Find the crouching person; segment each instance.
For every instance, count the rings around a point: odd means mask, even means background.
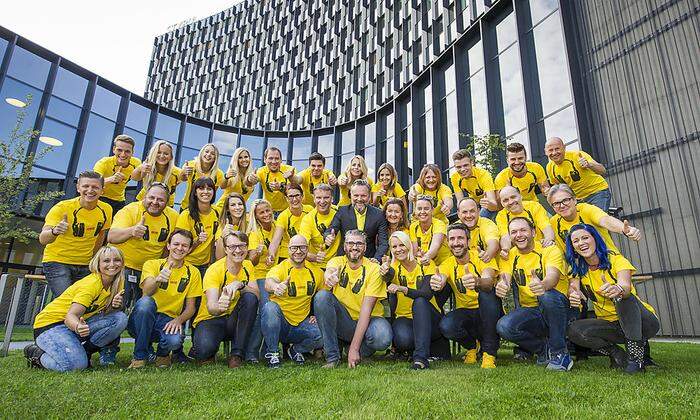
[[[202,288],[203,292],[201,305],[193,323],[194,331],[194,356],[200,365],[213,362],[220,345],[225,340],[231,340],[231,352],[228,362],[230,368],[240,367],[245,346],[257,313],[259,291],[255,279],[255,269],[250,261],[245,260],[248,250],[248,235],[239,231],[234,231],[223,238],[226,256],[211,265],[205,273]]]
[[[150,260],[144,263],[142,273],[140,286],[144,296],[137,300],[129,319],[128,330],[130,335],[135,338],[133,358],[129,368],[143,368],[148,358],[148,350],[152,342],[157,342],[155,363],[157,367],[169,367],[171,363],[171,352],[180,348],[184,341],[183,324],[195,314],[195,299],[201,295],[201,277],[197,268],[193,265],[185,262],[185,258],[188,254],[194,241],[192,234],[185,229],[175,229],[166,245],[169,252],[168,258]]]
[[[276,368],[280,366],[279,347],[280,342],[289,345],[287,352],[290,359],[299,364],[304,364],[305,360],[303,354],[321,348],[323,344],[320,331],[314,316],[310,316],[311,305],[314,294],[323,286],[323,272],[312,263],[306,261],[308,250],[308,243],[302,235],[296,235],[289,239],[288,252],[289,258],[272,268],[267,275],[265,286],[270,295],[270,300],[266,302],[261,312],[261,327],[265,342],[266,352],[265,357],[270,368]]]
[[[387,350],[392,341],[392,332],[391,325],[383,316],[384,311],[380,300],[387,297],[386,286],[381,277],[379,265],[364,256],[367,238],[363,231],[351,230],[345,234],[344,243],[345,255],[332,258],[327,265],[324,283],[329,290],[320,290],[314,298],[314,312],[321,330],[326,361],[324,368],[334,368],[339,364],[341,355],[338,343],[339,339],[349,344],[348,357],[348,366],[353,368],[360,363],[361,357],[368,357],[377,351]]]
[[[70,286],[58,297],[50,303],[37,315],[33,326],[34,330],[35,344],[28,345],[24,350],[29,366],[62,372],[85,369],[90,366],[90,359],[92,355],[115,340],[127,326],[127,315],[121,311],[123,305],[124,261],[122,251],[109,245],[99,249],[89,263],[90,274]]]

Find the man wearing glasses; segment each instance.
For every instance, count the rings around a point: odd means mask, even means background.
[[[637,242],[641,237],[641,231],[637,228],[630,225],[626,220],[622,221],[608,214],[596,206],[585,203],[578,203],[573,190],[567,184],[557,184],[550,189],[548,196],[548,202],[556,213],[550,220],[550,224],[555,233],[556,243],[563,252],[566,248],[566,238],[571,227],[577,224],[585,223],[594,226],[605,242],[609,250],[620,252],[613,241],[609,232],[622,234]]]
[[[275,223],[275,231],[269,246],[267,258],[270,265],[279,259],[285,259],[289,257],[287,250],[288,245],[291,237],[297,235],[300,231],[301,220],[314,208],[303,203],[303,191],[301,186],[297,184],[291,184],[286,188],[285,193],[289,207],[281,212]]]
[[[276,368],[280,366],[279,343],[288,344],[287,353],[290,359],[300,366],[305,362],[304,353],[309,353],[322,347],[321,333],[314,316],[310,315],[313,296],[323,285],[323,272],[312,263],[306,261],[308,250],[308,242],[302,235],[295,235],[289,240],[288,249],[289,258],[272,268],[269,272],[265,281],[265,287],[270,295],[270,300],[265,303],[261,311],[261,329],[265,341],[266,357],[269,368]]]
[[[379,300],[387,298],[386,286],[381,277],[379,265],[365,257],[367,242],[366,234],[356,228],[345,233],[344,255],[332,258],[328,263],[325,274],[324,289],[319,291],[314,298],[314,311],[323,339],[323,344],[326,361],[324,368],[334,368],[340,363],[341,353],[338,345],[339,340],[349,343],[348,358],[348,366],[352,368],[359,364],[362,357],[367,357],[378,351],[386,350],[392,342],[392,327],[383,316],[384,310]]]

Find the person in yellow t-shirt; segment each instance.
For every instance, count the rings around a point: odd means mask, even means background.
[[[181,212],[188,209],[192,194],[193,187],[196,181],[202,178],[207,178],[213,181],[214,187],[214,193],[211,199],[213,204],[216,193],[216,188],[224,188],[226,184],[226,180],[224,172],[218,167],[219,155],[219,150],[214,144],[206,144],[201,148],[197,157],[190,161],[186,161],[182,167],[183,177],[186,181],[186,189],[180,205]]]
[[[388,163],[383,163],[377,172],[377,182],[375,182],[371,189],[372,197],[371,201],[373,205],[382,209],[391,198],[396,198],[401,200],[407,208],[406,194],[398,180],[398,174],[394,167]]]
[[[268,366],[272,368],[280,367],[279,342],[289,345],[287,352],[289,358],[299,365],[306,363],[303,354],[323,347],[322,337],[314,316],[310,315],[313,296],[323,285],[323,271],[306,261],[308,250],[308,243],[302,235],[293,235],[288,242],[288,252],[289,258],[272,268],[267,275],[265,286],[271,298],[265,303],[261,311],[261,327],[264,338]]]
[[[192,250],[186,258],[187,262],[196,266],[203,276],[212,259],[213,253],[213,247],[215,240],[215,234],[218,229],[220,216],[218,210],[212,206],[211,202],[214,195],[215,188],[214,181],[209,178],[200,178],[194,182],[189,202],[189,208],[180,213],[177,222],[176,227],[190,231],[195,239]]]
[[[101,175],[104,179],[105,184],[103,193],[99,200],[110,205],[114,214],[120,210],[125,204],[125,190],[135,168],[141,165],[141,161],[133,156],[135,142],[130,136],[122,134],[115,137],[113,143],[112,156],[102,158],[95,163],[93,170]]]
[[[431,259],[425,264],[420,264],[413,254],[413,248],[410,238],[403,232],[396,232],[391,235],[389,242],[393,262],[390,267],[386,266],[388,258],[384,258],[382,271],[386,271],[385,276],[390,282],[387,287],[392,314],[393,344],[398,354],[412,351],[412,369],[425,369],[429,367],[429,362],[431,343],[441,338],[439,326],[442,315],[434,296],[431,284],[439,275],[436,265]]]
[[[277,258],[283,259],[288,257],[287,246],[291,237],[299,233],[302,218],[312,210],[311,206],[302,204],[303,200],[303,191],[301,186],[297,184],[291,184],[286,188],[285,193],[288,203],[288,208],[281,212],[275,222],[275,229],[273,237],[271,241],[267,258],[271,261]]]
[[[226,249],[226,257],[217,261],[208,268],[203,280],[202,291],[202,301],[193,323],[195,329],[193,353],[195,358],[200,364],[212,362],[223,340],[231,340],[231,355],[228,361],[229,368],[236,368],[242,365],[246,343],[256,318],[259,292],[253,273],[254,267],[246,258],[248,246],[248,235],[239,231],[235,231],[224,237]]]
[[[169,190],[169,199],[167,205],[173,208],[176,188],[179,183],[186,181],[186,174],[175,165],[173,145],[165,140],[158,140],[151,148],[145,161],[132,172],[131,179],[135,181],[142,181],[143,187],[136,197],[137,201],[143,199],[149,186],[157,182],[165,184]]]
[[[109,345],[126,329],[128,317],[121,309],[123,302],[121,289],[123,281],[123,256],[120,250],[112,246],[108,245],[99,249],[89,263],[90,274],[74,283],[52,301],[35,317],[33,328],[35,342],[24,348],[24,354],[30,366],[61,372],[86,369],[90,364],[90,359],[92,354]]]
[[[315,208],[308,212],[302,219],[300,223],[299,232],[309,243],[309,251],[307,254],[307,260],[312,263],[318,268],[325,270],[327,262],[337,254],[340,241],[340,236],[336,236],[329,245],[326,244],[323,235],[326,230],[331,223],[337,211],[336,207],[332,205],[332,188],[327,184],[319,184],[314,189],[314,200]]]
[[[331,170],[325,168],[326,158],[321,154],[317,152],[313,152],[309,157],[309,167],[301,171],[298,175],[300,184],[303,190],[303,199],[302,203],[305,205],[314,206],[314,195],[315,187],[321,184],[325,184],[334,187],[337,185],[337,178]]]
[[[474,165],[474,161],[470,153],[465,149],[461,149],[453,153],[452,157],[454,164],[455,172],[450,176],[451,186],[458,204],[462,199],[467,197],[472,198],[477,202],[481,208],[480,216],[490,219],[494,218],[498,210],[498,203],[493,180],[491,174],[487,171]]]
[[[194,241],[192,234],[187,230],[175,229],[167,241],[168,258],[151,259],[144,262],[140,286],[143,290],[143,296],[137,300],[129,318],[128,330],[130,335],[135,338],[133,357],[129,368],[140,368],[145,366],[148,356],[148,348],[153,341],[158,343],[155,362],[157,367],[167,367],[171,365],[171,352],[180,349],[184,341],[183,324],[195,314],[196,298],[200,297],[202,281],[199,272],[195,266],[185,262],[185,257],[189,252]]]
[[[469,230],[469,244],[470,250],[476,251],[480,260],[487,263],[497,257],[500,250],[500,237],[497,225],[491,220],[484,217],[480,217],[477,202],[471,198],[464,198],[458,202],[458,218]]]
[[[500,262],[501,278],[496,285],[496,295],[501,298],[505,297],[509,290],[513,289],[516,308],[500,319],[497,324],[497,330],[501,338],[515,343],[527,352],[537,354],[537,365],[546,365],[547,370],[568,371],[574,364],[568,352],[565,338],[567,325],[574,312],[570,311],[568,299],[568,283],[561,251],[556,247],[543,248],[541,244],[535,240],[535,227],[529,219],[522,217],[516,217],[509,222],[509,228],[514,247],[510,252],[508,258]]]
[[[588,154],[582,151],[567,151],[562,138],[552,137],[545,145],[545,153],[549,159],[546,168],[546,172],[550,185],[561,184],[567,184],[574,192],[577,199],[582,202],[596,206],[607,212],[610,206],[611,196],[608,183],[603,177],[606,171],[604,166],[596,161]]]
[[[338,207],[345,206],[351,204],[350,190],[355,181],[361,179],[367,182],[370,188],[370,194],[375,182],[369,177],[368,167],[363,156],[355,155],[350,161],[342,174],[339,175],[337,179],[339,190],[339,200],[337,204]]]
[[[446,241],[446,224],[440,220],[433,217],[432,200],[426,196],[420,196],[415,203],[414,211],[415,219],[411,224],[409,228],[409,235],[412,246],[413,254],[420,265],[429,265],[431,260],[439,265],[451,254]]]
[[[43,228],[39,235],[39,243],[45,246],[42,259],[43,272],[53,296],[58,297],[73,283],[89,274],[88,265],[93,255],[102,245],[106,234],[112,223],[112,207],[98,200],[103,191],[103,178],[98,172],[86,171],[79,174],[77,182],[77,190],[79,197],[60,201],[53,206],[47,214]]]
[[[240,194],[244,197],[244,201],[248,201],[254,190],[255,183],[250,183],[255,172],[252,163],[250,152],[245,148],[239,147],[234,152],[225,175],[226,181],[224,193],[218,202],[216,203],[217,207],[222,207],[225,197],[232,193],[236,193]]]
[[[169,195],[169,188],[164,183],[152,183],[143,200],[131,203],[126,206],[115,215],[113,224],[108,234],[108,242],[114,244],[124,253],[125,261],[125,275],[126,279],[124,301],[127,308],[142,296],[142,292],[140,288],[142,267],[147,260],[156,259],[162,256],[171,232],[175,230],[178,215],[175,210],[167,206]]]
[[[446,224],[448,223],[447,216],[451,212],[453,205],[452,192],[449,186],[442,183],[440,168],[434,164],[426,164],[421,171],[418,179],[414,185],[409,189],[408,196],[409,201],[415,204],[416,199],[421,195],[429,196],[432,201],[434,218],[442,221]]]
[[[524,201],[522,196],[516,188],[509,186],[505,186],[499,193],[499,195],[504,207],[496,216],[496,222],[500,236],[500,255],[503,259],[507,258],[509,252],[512,247],[512,242],[509,233],[509,225],[510,221],[517,217],[522,217],[528,219],[536,227],[536,240],[540,241],[544,247],[552,247],[555,243],[555,238],[554,231],[549,223],[549,218],[547,213],[543,206],[537,202],[531,201]]]
[[[236,231],[247,232],[248,230],[246,203],[245,198],[239,193],[233,192],[223,196],[222,208],[220,208],[221,216],[218,229],[215,235],[216,240],[215,249],[215,257],[217,261],[225,256],[225,247],[223,243],[223,237],[231,232]]]
[[[301,180],[299,176],[295,174],[295,168],[291,166],[282,163],[283,159],[281,151],[275,147],[268,147],[264,153],[264,159],[265,165],[257,170],[255,174],[249,176],[248,180],[249,184],[260,183],[263,193],[263,198],[269,202],[275,215],[286,209],[288,205],[284,192],[289,183],[300,184]]]
[[[387,223],[387,232],[388,236],[397,231],[402,231],[408,234],[410,225],[408,218],[408,209],[404,200],[397,198],[389,198],[382,209]],[[387,256],[390,252],[387,248]]]
[[[506,156],[508,167],[504,168],[496,177],[494,181],[494,186],[497,192],[507,186],[515,187],[520,193],[525,201],[538,201],[537,194],[540,193],[546,194],[548,190],[549,184],[544,169],[539,163],[527,161],[527,155],[525,147],[518,142],[509,144],[506,148]]]
[[[608,249],[612,251],[620,252],[613,241],[610,232],[622,234],[635,241],[640,241],[642,232],[637,228],[630,225],[626,220],[622,221],[608,214],[596,206],[585,203],[578,203],[571,188],[565,184],[556,184],[549,189],[548,201],[556,213],[550,220],[550,224],[554,230],[557,244],[562,251],[566,250],[565,242],[570,230],[573,225],[585,223],[594,226],[605,242]]]
[[[572,227],[567,243],[567,262],[571,268],[574,281],[571,281],[569,299],[572,307],[580,307],[585,299],[592,301],[596,318],[577,320],[570,324],[568,332],[571,341],[581,346],[593,349],[609,356],[613,367],[623,368],[628,374],[644,371],[646,367],[655,365],[650,357],[648,341],[659,331],[660,323],[652,306],[638,298],[631,276],[637,270],[626,258],[617,252],[608,250],[605,242],[595,227],[587,224],[579,224]],[[625,343],[627,355],[617,344]]]
[[[391,345],[392,337],[391,325],[383,316],[384,311],[380,300],[387,297],[386,286],[380,273],[380,265],[364,257],[367,238],[363,231],[351,230],[345,233],[344,247],[345,255],[332,258],[328,263],[324,277],[325,288],[317,292],[313,302],[314,312],[322,335],[326,363],[325,368],[334,368],[340,363],[339,338],[350,343],[348,354],[348,366],[354,369],[360,362],[362,357],[368,357],[377,351],[384,351]]]
[[[434,291],[440,291],[447,283],[455,299],[456,307],[442,318],[439,325],[442,335],[456,342],[466,349],[464,364],[476,364],[478,354],[477,339],[480,343],[483,354],[481,368],[494,368],[500,340],[496,330],[496,324],[502,312],[502,301],[495,295],[493,287],[498,269],[495,259],[485,262],[480,259],[476,250],[470,249],[469,244],[470,232],[466,225],[458,222],[447,227],[447,239],[452,255],[439,266],[441,280],[435,284],[430,284]]]

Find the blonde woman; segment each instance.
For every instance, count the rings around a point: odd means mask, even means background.
[[[368,169],[364,158],[359,155],[355,155],[351,160],[345,170],[337,179],[338,185],[340,189],[340,198],[338,203],[338,207],[351,204],[349,193],[350,186],[357,180],[360,179],[366,180],[372,190],[374,183],[368,176]]]
[[[247,201],[251,195],[254,189],[255,183],[250,184],[248,180],[251,175],[255,174],[250,153],[246,148],[239,147],[234,152],[225,175],[226,180],[225,185],[225,193],[217,203],[217,207],[222,207],[225,197],[231,193],[237,193],[243,196],[244,200]]]
[[[217,261],[226,255],[223,238],[234,231],[247,232],[247,228],[248,224],[246,219],[247,215],[246,206],[246,202],[244,198],[240,193],[234,192],[224,195],[223,207],[222,207],[218,230],[215,234],[216,239],[215,252]]]
[[[430,197],[433,205],[433,216],[447,224],[448,222],[447,217],[450,213],[453,207],[452,192],[449,186],[442,183],[440,168],[434,164],[425,164],[421,171],[418,179],[414,185],[410,188],[408,195],[408,200],[415,203],[418,196],[423,195]]]
[[[213,144],[208,144],[202,147],[198,155],[194,160],[185,162],[182,169],[187,185],[186,191],[181,203],[181,210],[187,209],[189,204],[190,195],[194,182],[201,178],[210,178],[218,188],[224,188],[226,184],[226,180],[225,175],[222,170],[218,167],[219,151]],[[216,191],[215,190],[212,200],[214,199]]]
[[[118,338],[127,325],[128,317],[121,310],[123,302],[124,260],[122,252],[114,246],[108,245],[99,249],[90,262],[89,267],[91,274],[76,282],[50,303],[37,315],[33,326],[34,330],[35,344],[29,345],[23,350],[29,366],[63,372],[88,368],[91,355],[109,345]]]
[[[377,181],[372,188],[372,204],[377,207],[383,208],[390,198],[397,198],[403,201],[405,206],[407,207],[406,194],[402,187],[398,182],[398,174],[394,167],[388,163],[384,163],[379,168],[377,175]]]
[[[136,181],[143,181],[141,190],[136,197],[137,200],[142,200],[150,186],[155,182],[160,182],[168,186],[170,194],[168,206],[172,207],[174,203],[175,192],[178,184],[186,180],[185,173],[175,166],[173,145],[164,140],[158,140],[151,148],[145,161],[133,171],[131,178]]]

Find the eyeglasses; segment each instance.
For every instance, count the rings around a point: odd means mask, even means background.
[[[575,199],[572,197],[568,197],[560,201],[550,203],[552,207],[555,208],[565,207],[571,204],[571,202]]]
[[[365,244],[364,242],[345,242],[345,245],[349,247],[350,248],[360,248],[366,245]]]
[[[226,249],[233,251],[241,249],[245,250],[246,248],[247,250],[247,245],[245,244],[236,244],[232,245],[226,245]]]
[[[304,245],[298,246],[294,246],[290,245],[288,248],[290,252],[295,253],[293,252],[302,251],[306,251],[308,248],[308,246]]]

